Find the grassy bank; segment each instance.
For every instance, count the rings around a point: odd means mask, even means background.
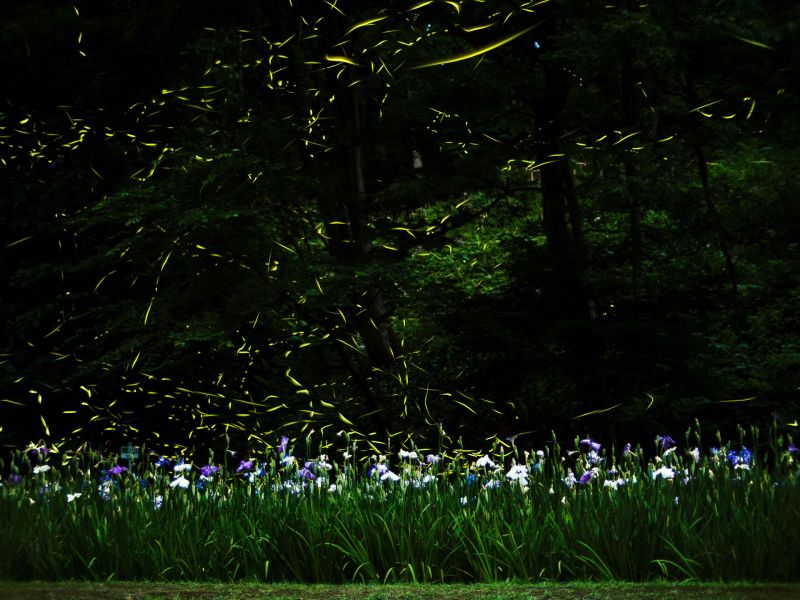
[[[577,582],[566,584],[545,584],[407,585],[401,584],[384,586],[368,585],[342,585],[338,586],[318,585],[217,584],[103,583],[56,583],[28,582],[24,583],[0,583],[0,600],[78,600],[186,600],[190,599],[215,600],[247,600],[261,598],[276,600],[485,600],[565,600],[580,599],[659,600],[664,599],[699,600],[791,600],[800,597],[800,584],[730,584],[676,584],[656,583],[642,584]]]

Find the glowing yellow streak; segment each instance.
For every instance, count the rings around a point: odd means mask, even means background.
[[[535,24],[501,40],[471,51],[464,52],[450,57],[418,65],[410,68],[412,70],[458,62],[471,59],[489,52],[498,48],[526,34],[531,31],[544,21]]]
[[[445,4],[446,3],[452,6],[456,11],[457,15],[460,15],[460,11],[461,7],[460,4],[452,0],[445,0]]]
[[[636,135],[641,132],[634,132],[623,137],[613,144],[611,145],[617,145],[624,141],[625,140]]]
[[[11,243],[5,246],[5,248],[9,248],[22,243],[34,237],[33,235],[26,237]]]
[[[379,17],[362,21],[353,25],[345,32],[344,36],[350,35],[354,31],[360,28],[367,27],[372,25],[387,18],[386,16],[382,16],[384,17]]]
[[[286,377],[290,380],[291,383],[297,387],[303,387],[301,383],[290,375],[290,373],[291,369],[287,369],[286,374],[285,372]]]
[[[423,0],[423,1],[416,4],[409,8],[408,10],[411,11],[417,10],[432,3],[434,1],[432,0]]]
[[[469,33],[470,32],[478,31],[484,29],[494,26],[497,23],[495,22],[485,24],[468,27],[464,27],[463,30],[464,31]]]
[[[611,407],[605,409],[601,409],[584,413],[573,418],[573,420],[581,418],[587,416],[600,413],[607,412],[621,406],[622,403],[619,403]]]
[[[668,141],[674,138],[674,135],[671,135],[671,136],[657,140],[659,143]]]
[[[116,272],[116,270],[113,270],[102,277],[98,282],[93,290],[93,293],[96,293],[97,290],[106,278],[110,275]]]
[[[55,333],[60,330],[60,329],[63,325],[63,323],[62,323],[57,326],[50,332],[44,336],[43,337],[43,338],[47,338],[54,334]]]
[[[757,398],[757,396],[753,396],[755,397],[751,397],[739,399],[734,399],[728,400],[718,401],[718,403],[733,403],[746,402],[751,400]]]
[[[734,35],[732,37],[741,41],[755,46],[761,48],[771,50],[775,50],[775,48],[761,42],[738,36]]]
[[[746,117],[746,119],[749,119],[753,112],[756,104],[755,100],[751,100],[751,106],[748,113]]]
[[[722,100],[717,100],[706,104],[702,105],[690,110],[689,112],[701,111],[703,109],[709,106],[711,106],[720,102],[722,102]]]
[[[151,309],[153,305],[154,301],[155,298],[153,296],[149,305],[145,315],[144,317],[143,324],[146,325],[148,320]]]
[[[652,406],[654,402],[654,398],[651,394],[647,393],[646,394],[650,399],[650,403],[649,403],[647,408],[645,409],[648,410]]]
[[[278,242],[275,242],[277,245],[293,254],[296,254],[296,252],[292,249]]]
[[[452,401],[457,403],[458,404],[459,404],[474,414],[478,415],[477,414],[473,409],[464,403],[460,401],[453,399]]]
[[[357,62],[350,58],[346,56],[338,55],[329,55],[325,54],[325,60],[332,62],[339,63],[344,63],[349,64],[355,66],[359,66]]]

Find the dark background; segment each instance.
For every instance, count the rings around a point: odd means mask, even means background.
[[[800,390],[800,205],[798,180],[800,6],[781,2],[591,2],[579,0],[432,3],[416,8],[403,3],[107,1],[66,4],[34,0],[7,7],[0,28],[0,199],[3,217],[0,226],[0,444],[15,448],[33,441],[145,444],[164,452],[189,448],[274,446],[280,435],[333,439],[337,430],[395,446],[411,434],[435,442],[441,425],[448,443],[474,448],[516,436],[526,448],[589,433],[604,444],[651,443],[657,433],[678,437],[698,418],[705,432],[736,436],[735,426],[776,424],[780,432],[796,431]]]

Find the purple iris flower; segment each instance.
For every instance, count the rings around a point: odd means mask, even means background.
[[[674,439],[669,436],[662,436],[658,435],[657,438],[657,443],[661,446],[662,450],[668,450],[676,445]]]
[[[588,485],[591,480],[592,480],[594,473],[591,471],[585,471],[581,476],[578,482],[582,485]]]
[[[367,477],[371,477],[377,472],[379,476],[388,471],[388,467],[381,463],[377,463],[379,464],[372,465],[367,472]]]
[[[206,477],[210,477],[220,471],[218,466],[206,465],[200,469],[201,475]]]
[[[283,436],[281,439],[281,443],[278,447],[278,451],[282,454],[286,452],[286,449],[289,442],[289,438],[287,436]]]
[[[44,446],[40,446],[40,447],[30,449],[30,453],[35,455],[40,454],[44,456],[46,456],[50,451],[49,447]]]
[[[633,453],[632,452],[630,443],[628,443],[624,446],[623,450],[623,454],[625,455]]]
[[[247,461],[241,460],[239,466],[236,470],[236,474],[242,471],[249,470],[253,468],[253,463],[252,459]]]
[[[618,474],[618,470],[615,468],[613,468],[608,471],[608,477],[616,477]]]
[[[171,466],[171,462],[166,458],[162,456],[155,462],[156,467],[161,467],[168,468]]]
[[[119,475],[129,470],[125,467],[117,464],[115,466],[108,470],[108,474],[109,473],[113,475]]]
[[[9,486],[14,486],[20,483],[22,479],[22,476],[18,474],[10,474],[6,481]]]
[[[792,454],[800,452],[796,446],[792,443],[790,443],[787,449],[789,453],[793,453]]]
[[[601,448],[601,444],[594,441],[591,437],[579,441],[581,449],[585,451],[590,450],[597,452],[599,452]]]
[[[310,466],[313,466],[313,463],[305,462],[305,467],[298,470],[298,473],[302,479],[314,480],[315,476],[311,470],[310,471]]]

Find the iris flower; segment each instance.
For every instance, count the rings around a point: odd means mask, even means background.
[[[669,436],[662,436],[658,435],[656,439],[659,446],[664,450],[668,450],[676,445],[674,439]]]
[[[39,465],[35,467],[34,466],[33,473],[37,474],[50,470],[50,466],[48,465]]]
[[[398,454],[399,454],[400,458],[406,458],[410,460],[417,459],[418,457],[417,453],[414,451],[409,452],[401,449]]]
[[[752,452],[744,446],[741,451],[738,453],[732,450],[728,452],[727,457],[728,461],[736,468],[743,468],[748,469],[752,459]]]
[[[597,451],[593,449],[588,452],[587,457],[588,464],[595,465],[602,462],[603,458],[598,455]]]
[[[427,456],[426,454],[426,463],[431,464],[438,464],[442,458],[438,455],[432,454],[428,454]]]
[[[286,436],[281,437],[281,442],[277,449],[282,454],[286,452],[286,449],[289,442],[289,438]]]
[[[156,463],[155,462],[156,467],[167,467],[171,466],[171,461],[163,456],[160,456]]]
[[[206,465],[206,466],[201,467],[200,471],[202,476],[207,477],[205,478],[211,477],[219,471],[219,466]]]
[[[507,478],[513,481],[517,480],[521,480],[523,484],[527,482],[528,472],[528,468],[524,465],[513,465],[506,475]]]
[[[652,473],[652,477],[654,480],[660,477],[667,479],[673,479],[675,475],[675,471],[668,467],[664,466],[656,470]]]
[[[400,476],[386,469],[381,476],[381,481],[384,481],[388,479],[391,481],[396,481],[400,480]]]
[[[125,467],[117,464],[108,471],[110,474],[115,475],[119,475],[129,470]]]
[[[252,460],[241,460],[239,466],[236,470],[236,473],[252,469],[254,464]]]
[[[182,460],[180,463],[175,465],[174,467],[174,471],[177,472],[182,472],[189,471],[192,469],[192,465],[189,463],[184,463]]]
[[[74,501],[77,498],[81,497],[82,495],[81,493],[69,494],[68,492],[67,497],[67,502],[70,503]]]
[[[494,468],[495,464],[487,454],[476,461],[476,467],[483,467],[485,466],[490,468]]]
[[[370,468],[367,472],[367,477],[371,477],[377,472],[380,476],[388,472],[388,468],[384,464],[380,463],[376,463],[370,467]]]
[[[564,482],[568,488],[572,488],[576,482],[577,480],[574,474],[571,469],[568,472],[567,476],[564,478]]]
[[[599,452],[601,448],[601,444],[594,441],[590,436],[589,438],[584,439],[579,442],[581,449],[585,451],[591,450],[595,452]]]
[[[191,482],[182,475],[173,480],[170,484],[171,488],[179,487],[183,489],[187,489],[190,485]]]
[[[625,480],[621,478],[615,479],[617,480],[611,479],[606,479],[604,482],[604,487],[609,488],[616,490],[621,486],[625,486]]]
[[[314,480],[315,476],[311,469],[313,466],[313,462],[304,462],[304,467],[299,470],[298,473],[302,479]]]

